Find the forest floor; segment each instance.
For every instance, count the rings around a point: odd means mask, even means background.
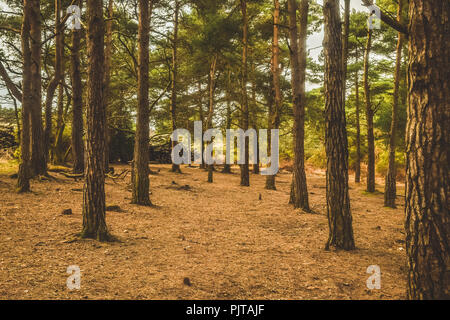
[[[58,181],[33,182],[31,194],[18,194],[14,192],[16,181],[0,173],[0,299],[296,299],[404,299],[406,290],[406,274],[403,224],[404,220],[403,198],[398,198],[398,209],[383,208],[383,194],[368,195],[364,191],[365,184],[356,185],[350,177],[353,225],[357,249],[352,252],[323,250],[328,234],[325,192],[325,173],[320,170],[307,169],[311,208],[318,214],[307,214],[288,205],[291,177],[289,172],[281,172],[277,178],[278,191],[264,190],[265,176],[251,175],[251,188],[239,187],[239,169],[234,167],[232,176],[215,172],[213,185],[206,183],[207,173],[201,169],[182,167],[183,175],[170,173],[167,165],[152,165],[152,170],[160,170],[159,174],[151,176],[151,197],[154,207],[141,207],[130,204],[129,176],[123,181],[106,180],[107,205],[121,206],[119,212],[107,212],[107,224],[110,230],[121,242],[107,243],[85,240],[72,241],[82,225],[82,181],[75,181],[56,173],[51,173]],[[81,290],[69,291],[66,286],[67,267],[75,264],[81,268]],[[368,278],[367,267],[377,264],[381,269],[381,290],[368,290],[366,283]],[[62,215],[63,209],[73,209],[73,215]],[[383,180],[378,180],[377,190],[383,191]],[[404,194],[404,186],[399,184],[399,194]],[[116,165],[116,173],[127,167]]]

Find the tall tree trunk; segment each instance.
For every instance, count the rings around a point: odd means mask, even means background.
[[[341,26],[339,10],[339,1],[333,0],[325,0],[323,5],[325,24],[324,51],[325,61],[325,119],[326,127],[325,140],[327,159],[327,214],[329,225],[329,237],[326,247],[327,251],[332,246],[339,249],[350,250],[355,248],[350,207],[348,180],[348,144],[346,126],[345,111],[342,102],[343,76],[341,30]]]
[[[149,48],[150,22],[150,9],[149,0],[139,0],[139,29],[138,33],[139,43],[139,58],[138,81],[138,101],[137,124],[135,140],[132,195],[132,203],[142,205],[151,205],[149,194],[149,139],[150,135],[149,128]]]
[[[112,54],[113,19],[114,12],[113,5],[114,0],[108,0],[108,19],[106,23],[105,63],[104,86],[104,100],[107,117],[106,116],[105,137],[105,168],[106,172],[109,172],[109,153],[110,136],[108,122],[108,116],[110,113],[109,107],[110,103],[110,92],[111,72]]]
[[[344,108],[345,110],[346,101],[347,79],[348,54],[349,50],[349,37],[350,15],[350,0],[345,0],[344,16],[343,33],[343,42],[342,40],[343,46],[343,81],[343,102]]]
[[[257,133],[258,131],[258,121],[257,123],[258,110],[256,94],[256,74],[255,65],[252,60],[251,66],[252,78],[252,84],[251,82],[252,87],[251,106],[252,106],[251,113],[252,129],[253,127]],[[253,166],[253,174],[260,174],[260,169],[259,148],[259,138],[256,144],[257,148],[256,152],[258,156],[256,160],[257,160],[255,164]]]
[[[83,131],[83,94],[80,64],[80,45],[82,34],[81,30],[74,29],[72,33],[71,69],[72,93],[72,111],[73,115],[72,120],[72,133],[71,140],[73,164],[72,171],[76,174],[84,173],[84,154]],[[83,1],[79,0],[78,5],[81,10]]]
[[[61,81],[61,82],[58,88],[57,105],[57,114],[56,131],[56,135],[54,149],[53,155],[54,154],[53,160],[55,164],[64,164],[64,155],[65,151],[63,149],[63,133],[65,128],[64,121],[64,74]]]
[[[242,94],[242,103],[241,128],[245,131],[247,131],[249,127],[249,110],[247,89],[248,77],[248,25],[247,4],[247,0],[240,0],[242,16],[243,39],[242,66],[242,82],[241,86]],[[240,165],[241,171],[241,175],[240,186],[250,186],[249,167],[249,139],[250,138],[246,137],[245,142],[245,164]]]
[[[45,175],[47,171],[46,159],[44,154],[43,145],[42,105],[42,99],[41,86],[42,86],[41,73],[41,20],[40,1],[31,1],[30,20],[31,33],[30,31],[32,63],[31,67],[32,85],[31,89],[33,97],[32,100],[32,105],[30,110],[31,114],[31,167],[33,175]]]
[[[208,83],[209,103],[209,107],[207,121],[207,130],[212,129],[213,124],[212,121],[213,116],[214,112],[214,101],[215,81],[215,77],[217,61],[217,55],[214,55],[211,62],[210,67],[210,71],[208,77]],[[208,166],[208,183],[213,183],[213,179],[214,165],[212,164]]]
[[[170,108],[172,125],[172,129],[174,132],[177,128],[177,101],[178,79],[178,41],[179,19],[180,4],[179,0],[175,0],[174,25],[172,49],[172,82],[171,103]],[[172,168],[171,171],[177,173],[181,173],[180,166],[176,164],[172,164]],[[172,146],[174,149],[177,143],[174,141],[172,141]]]
[[[82,238],[92,238],[101,241],[107,241],[111,239],[107,229],[105,215],[105,163],[104,159],[105,149],[105,134],[106,112],[103,97],[104,65],[104,27],[103,8],[101,0],[87,0],[87,44],[88,66],[87,105],[87,124],[86,147],[86,169],[83,199],[83,227],[81,235]]]
[[[54,95],[57,88],[59,84],[63,77],[63,67],[62,58],[64,50],[64,44],[62,38],[62,34],[65,26],[61,22],[61,0],[55,0],[55,61],[54,74],[47,87],[46,93],[45,108],[45,120],[44,143],[44,153],[47,161],[49,160],[51,143],[52,138],[52,108]]]
[[[396,57],[396,67],[394,79],[394,92],[393,99],[392,116],[390,133],[389,156],[388,172],[385,181],[384,204],[387,207],[396,208],[396,167],[395,163],[396,141],[397,119],[399,96],[399,92],[400,76],[402,60],[403,38],[403,34],[399,32],[398,35],[398,39]],[[401,25],[402,21],[403,0],[400,0],[398,6],[397,20]]]
[[[205,122],[204,115],[203,104],[202,106],[203,101],[201,81],[199,79],[198,84],[198,99],[199,117],[202,124],[202,131],[203,133]],[[204,144],[202,139],[201,148],[201,154],[202,160],[203,160],[204,148]],[[200,165],[200,169],[205,169],[206,167],[205,163],[206,162],[202,161]]]
[[[371,99],[369,80],[370,55],[372,39],[372,30],[369,29],[368,32],[367,39],[364,62],[364,87],[365,103],[365,107],[367,126],[368,155],[367,182],[367,192],[375,193],[375,151],[374,130],[374,126],[373,122],[374,112],[372,108]]]
[[[357,150],[356,154],[355,171],[355,183],[360,183],[361,179],[361,140],[360,117],[360,105],[359,82],[359,74],[358,70],[356,70],[355,79],[355,94],[356,116],[356,146]]]
[[[279,111],[281,107],[282,100],[280,86],[280,64],[279,35],[280,13],[280,5],[279,0],[274,0],[274,21],[273,32],[272,55],[272,74],[274,93],[274,103],[273,107],[269,109],[269,130],[279,129],[280,118],[279,115]],[[266,183],[265,188],[269,190],[276,190],[276,186],[275,175],[267,175],[266,178]],[[268,150],[271,150],[271,133],[268,136]]]
[[[450,172],[449,168],[450,158],[449,150],[450,136],[449,124],[450,114],[450,74],[449,70],[450,44],[449,20],[450,16],[450,1],[430,0],[410,0],[409,13],[410,17],[409,32],[410,36],[409,49],[409,91],[407,133],[406,210],[406,248],[408,263],[408,298],[413,299],[450,299],[450,225],[449,202]]]
[[[24,0],[24,11],[21,32],[21,41],[23,60],[23,69],[22,88],[23,92],[22,97],[22,125],[20,150],[21,150],[18,176],[17,189],[18,193],[29,192],[30,190],[30,177],[31,173],[30,152],[30,128],[31,122],[30,115],[30,111],[32,103],[33,95],[31,91],[32,85],[32,76],[31,67],[32,61],[30,43],[30,22],[31,0]]]
[[[294,121],[294,157],[293,178],[291,188],[290,202],[296,208],[300,208],[307,212],[310,212],[304,160],[304,129],[306,96],[305,90],[306,70],[306,60],[307,54],[306,50],[307,28],[307,24],[309,4],[307,0],[302,0],[300,10],[300,33],[298,33],[297,22],[297,5],[295,0],[288,0],[289,22],[289,31],[291,47],[290,57],[291,61],[291,70],[292,76],[291,83],[293,95]]]
[[[232,124],[231,97],[231,85],[232,87],[231,76],[232,73],[230,69],[227,73],[227,77],[226,98],[226,104],[227,102],[226,111],[226,129],[231,129]],[[222,173],[230,174],[231,172],[231,165],[226,163],[225,164]]]

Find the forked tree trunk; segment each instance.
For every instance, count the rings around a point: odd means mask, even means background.
[[[279,125],[280,121],[279,111],[281,107],[282,100],[280,86],[280,61],[279,38],[280,10],[280,5],[279,0],[274,0],[274,21],[273,32],[272,55],[272,67],[271,65],[274,93],[274,104],[272,108],[269,108],[269,122],[268,120],[269,127],[269,131],[272,131],[274,129],[279,129]],[[275,179],[276,175],[267,175],[266,178],[266,183],[265,188],[269,190],[276,190],[276,181]],[[268,135],[268,154],[270,154],[271,146],[272,143],[271,138],[271,132]]]
[[[23,92],[22,97],[22,120],[21,143],[20,145],[21,149],[19,169],[18,174],[17,191],[21,193],[30,191],[30,178],[31,174],[30,151],[30,127],[31,121],[30,116],[30,112],[33,96],[31,91],[32,85],[32,78],[31,67],[32,61],[30,43],[30,22],[31,0],[24,0],[24,11],[21,32],[21,41],[23,60],[23,69],[22,88]]]
[[[71,70],[72,92],[72,111],[73,115],[72,120],[72,135],[71,140],[73,164],[72,170],[74,174],[80,174],[84,172],[84,153],[83,130],[83,94],[80,64],[80,46],[82,31],[75,29],[72,32]],[[81,10],[83,1],[79,0],[78,5]]]
[[[103,99],[104,59],[104,24],[102,0],[87,0],[87,44],[88,66],[87,105],[87,124],[86,147],[86,175],[83,196],[83,228],[81,234],[81,238],[92,238],[101,241],[107,241],[111,239],[107,229],[105,215],[105,163],[104,159],[105,147],[105,127],[106,119],[105,105]]]
[[[374,112],[372,107],[370,90],[369,79],[370,53],[371,49],[372,37],[372,30],[368,30],[366,48],[364,62],[364,87],[365,103],[365,107],[367,126],[368,157],[367,180],[367,192],[375,193],[375,147],[374,130],[374,126],[373,122]]]
[[[134,161],[133,172],[132,203],[142,205],[151,205],[149,194],[149,127],[149,45],[150,23],[150,9],[149,0],[139,0],[139,29],[138,33],[139,43],[139,57],[138,80],[138,99],[137,124],[135,140]]]
[[[449,30],[450,8],[450,1],[432,0],[410,0],[409,12],[410,16],[409,32],[410,36],[409,51],[409,91],[407,133],[406,210],[406,248],[408,264],[408,298],[413,299],[437,299],[446,300],[450,299],[450,242],[449,188],[450,188],[449,154],[450,132],[449,128],[450,110],[450,74],[449,70],[450,46],[450,34]]]
[[[343,83],[341,27],[339,9],[339,1],[333,0],[325,0],[323,5],[325,25],[324,49],[325,63],[325,122],[326,126],[325,140],[327,159],[327,190],[326,194],[327,200],[327,214],[329,225],[329,237],[326,247],[327,251],[331,246],[338,249],[351,250],[355,248],[350,207],[348,180],[348,146],[345,113],[342,96]]]
[[[40,1],[31,1],[30,20],[30,25],[31,29],[30,33],[31,51],[32,60],[31,67],[31,74],[32,80],[31,89],[33,98],[30,111],[31,121],[31,169],[33,175],[45,175],[47,171],[46,157],[45,156],[43,146],[43,135],[42,112],[42,95],[41,90],[42,86],[41,73],[41,20]]]
[[[307,212],[310,212],[304,160],[304,128],[306,97],[305,90],[306,68],[306,53],[307,24],[309,4],[307,0],[302,0],[300,10],[300,33],[298,33],[297,22],[297,6],[295,0],[288,0],[289,22],[289,30],[291,49],[290,57],[291,61],[291,70],[292,76],[291,83],[293,95],[294,121],[294,157],[293,178],[291,188],[290,203],[294,205],[294,208],[300,208]]]
[[[249,115],[248,96],[247,92],[248,74],[248,64],[247,60],[248,56],[248,25],[247,4],[247,0],[240,0],[242,17],[243,38],[242,67],[242,82],[241,86],[242,96],[242,103],[241,128],[245,131],[247,131],[249,127]],[[241,170],[240,183],[241,186],[250,186],[249,167],[249,139],[250,138],[246,137],[245,142],[245,164],[240,165]]]
[[[395,163],[396,143],[397,119],[399,96],[399,92],[400,76],[402,60],[403,34],[399,32],[398,35],[398,40],[396,52],[396,67],[394,79],[394,88],[392,112],[392,116],[390,134],[389,155],[388,172],[385,181],[384,204],[387,207],[396,208],[396,167]],[[403,0],[400,0],[398,5],[397,22],[402,23]]]
[[[179,18],[180,4],[179,0],[175,0],[174,25],[172,49],[172,84],[171,101],[170,110],[172,126],[172,130],[175,131],[177,128],[177,101],[178,79],[178,40]],[[172,164],[172,168],[171,171],[177,173],[181,173],[180,165]],[[172,149],[178,144],[174,141],[172,141]]]

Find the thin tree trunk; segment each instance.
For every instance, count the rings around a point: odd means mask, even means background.
[[[106,116],[105,137],[105,168],[106,172],[109,172],[109,153],[110,135],[108,123],[108,116],[110,113],[109,107],[110,103],[110,92],[111,72],[112,54],[112,50],[113,18],[114,13],[113,4],[114,0],[108,0],[108,19],[106,23],[105,63],[104,86],[104,100],[107,117]]]
[[[62,39],[63,28],[64,26],[61,22],[61,0],[55,0],[55,63],[54,74],[47,87],[46,93],[45,108],[45,120],[44,143],[44,152],[47,162],[48,162],[50,154],[50,150],[52,137],[52,108],[54,95],[57,88],[59,84],[63,77],[63,67],[62,58],[63,54],[64,46]]]
[[[357,69],[355,76],[355,94],[356,116],[356,146],[357,150],[356,154],[355,173],[355,183],[360,183],[361,179],[361,140],[360,117],[360,105],[359,82],[359,73]]]
[[[398,39],[396,57],[396,67],[394,79],[394,92],[393,99],[392,116],[390,134],[389,155],[388,172],[385,181],[384,204],[387,207],[396,208],[396,167],[395,163],[396,143],[397,119],[399,96],[399,92],[400,76],[402,60],[403,36],[399,31],[398,35]],[[401,25],[402,21],[403,0],[400,0],[398,6],[397,20]]]
[[[333,0],[324,0],[324,6],[325,32],[324,45],[325,67],[325,117],[326,129],[325,140],[327,159],[327,214],[329,225],[329,238],[326,246],[327,250],[332,246],[338,249],[351,250],[355,248],[350,207],[348,180],[348,144],[346,126],[345,111],[342,102],[343,77],[341,27],[339,9],[339,1]]]
[[[74,29],[72,33],[71,69],[72,93],[72,111],[73,115],[72,120],[72,134],[71,138],[73,165],[73,173],[76,174],[84,173],[84,154],[83,131],[83,94],[80,64],[80,45],[82,34],[81,30]],[[81,10],[83,1],[79,0],[78,5]]]
[[[450,1],[430,0],[410,0],[409,14],[411,20],[409,26],[410,41],[409,46],[409,92],[407,130],[406,211],[406,247],[408,266],[408,298],[413,299],[431,299],[450,300],[450,225],[449,202],[450,174],[449,166],[450,162],[449,148],[450,140],[449,120],[450,116],[450,97],[448,93],[450,89],[449,59],[450,55],[450,35],[448,22],[450,18]]]
[[[347,78],[347,67],[348,63],[349,41],[349,37],[350,15],[350,0],[345,0],[344,16],[343,41],[342,40],[343,46],[343,72],[344,76],[343,83],[343,100],[344,108],[345,110],[346,100],[346,96],[347,82],[346,84]]]
[[[21,101],[22,101],[23,97],[22,98],[22,93],[15,83],[12,81],[7,72],[1,61],[0,62],[0,75],[1,77],[4,81],[7,88],[15,98],[16,100]]]
[[[64,76],[63,76],[60,84],[58,88],[57,109],[56,135],[53,155],[53,162],[56,164],[64,164],[64,156],[65,152],[63,149],[63,133],[65,128],[64,121]]]
[[[174,132],[177,128],[177,101],[178,79],[178,40],[179,18],[180,4],[179,0],[175,0],[174,26],[173,36],[173,40],[172,47],[173,45],[172,56],[172,82],[171,103],[170,108],[172,125],[172,129]],[[172,168],[171,171],[177,173],[181,173],[180,166],[176,164],[172,164]],[[174,141],[172,141],[172,148],[176,148],[175,147],[177,143]]]
[[[251,82],[252,88],[251,105],[252,125],[251,123],[253,130],[254,128],[257,133],[258,131],[258,125],[257,121],[258,111],[256,95],[256,74],[255,65],[252,60],[251,67],[252,80]],[[257,148],[256,152],[258,156],[257,159],[256,164],[253,165],[253,174],[260,174],[260,169],[259,148],[259,138],[256,144]]]
[[[208,77],[208,81],[209,103],[209,108],[207,122],[207,130],[212,129],[212,124],[213,126],[212,120],[214,112],[214,101],[215,81],[215,77],[217,61],[217,55],[214,55],[210,67],[210,71]],[[212,164],[208,166],[208,183],[213,183],[213,179],[214,165]]]
[[[47,171],[46,157],[45,156],[43,146],[42,104],[42,96],[41,89],[42,85],[41,74],[41,20],[40,1],[31,1],[30,22],[31,31],[30,33],[32,62],[31,66],[32,86],[31,88],[33,97],[30,111],[31,121],[31,169],[33,175],[45,175]]]
[[[243,40],[242,67],[242,105],[241,128],[245,131],[247,131],[249,127],[249,110],[247,89],[248,77],[248,25],[247,4],[247,0],[240,0],[242,16]],[[250,186],[249,167],[249,139],[250,138],[246,137],[245,142],[245,164],[240,165],[241,171],[241,175],[240,186]]]
[[[369,29],[367,39],[364,62],[364,83],[365,107],[367,126],[368,155],[367,182],[367,192],[375,193],[375,151],[374,130],[374,126],[373,122],[374,112],[372,108],[371,99],[369,80],[370,55],[372,39],[372,30]]]
[[[88,63],[87,109],[86,165],[86,176],[83,195],[83,228],[81,234],[81,238],[92,238],[101,241],[107,241],[111,239],[106,225],[105,212],[105,163],[104,159],[105,149],[105,134],[106,112],[103,97],[104,65],[104,24],[102,0],[87,0],[87,54],[89,58]]]
[[[232,121],[231,100],[231,84],[232,86],[231,77],[231,71],[227,71],[227,78],[226,99],[227,104],[226,111],[226,129],[231,129]],[[226,163],[225,164],[222,173],[229,174],[231,173],[231,165]]]
[[[30,112],[33,96],[31,91],[32,83],[32,78],[31,67],[32,61],[30,43],[30,22],[31,0],[24,0],[24,12],[21,33],[21,41],[23,60],[23,69],[22,88],[23,92],[22,97],[22,125],[20,150],[21,150],[18,176],[17,189],[18,193],[29,192],[30,190],[30,178],[31,174],[30,151],[30,124],[31,126]]]
[[[198,99],[199,117],[202,124],[202,133],[204,128],[205,123],[203,106],[202,103],[203,103],[202,94],[201,81],[199,81],[198,84]],[[205,163],[203,160],[204,148],[204,144],[202,140],[201,147],[201,153],[202,161],[200,165],[200,169],[205,169],[206,167]]]
[[[17,135],[18,143],[20,146],[20,139],[21,127],[19,113],[16,99],[10,89],[8,87],[8,92],[13,102],[14,106],[15,117],[16,121],[17,129],[18,134]]]
[[[289,22],[289,31],[291,47],[291,54],[290,52],[292,78],[291,83],[293,95],[294,121],[294,157],[293,178],[291,188],[290,202],[296,208],[300,208],[307,212],[310,212],[304,160],[304,129],[306,96],[305,90],[306,70],[306,61],[307,53],[306,49],[307,29],[307,24],[309,4],[307,0],[302,0],[300,10],[300,33],[298,33],[297,22],[297,6],[295,0],[288,0]],[[299,43],[297,38],[299,36]]]
[[[150,9],[149,0],[139,0],[139,29],[138,33],[139,43],[139,57],[138,80],[138,101],[137,124],[135,142],[133,176],[133,187],[132,203],[146,206],[151,205],[149,194],[149,139],[150,135],[149,128],[149,48],[150,22]]]
[[[272,74],[274,93],[274,104],[269,113],[269,130],[279,129],[280,118],[279,115],[279,111],[281,107],[282,100],[280,86],[280,61],[279,38],[280,10],[280,5],[279,0],[274,0],[274,21],[273,32],[272,55]],[[276,175],[267,175],[266,178],[266,183],[265,188],[269,190],[276,190],[276,183],[275,179]],[[271,150],[271,133],[268,136],[268,150]]]

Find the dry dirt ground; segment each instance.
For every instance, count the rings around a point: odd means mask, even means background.
[[[152,166],[153,170],[161,170],[158,175],[151,176],[151,198],[155,206],[150,208],[130,205],[129,175],[124,181],[107,180],[107,205],[119,205],[122,212],[107,212],[107,224],[112,234],[118,237],[121,242],[105,243],[85,240],[71,241],[82,228],[82,181],[74,181],[56,173],[51,173],[58,181],[32,182],[32,194],[17,194],[13,192],[16,181],[5,175],[0,175],[0,299],[296,299],[405,299],[406,278],[403,224],[404,216],[403,200],[399,197],[398,202],[402,204],[396,210],[383,208],[383,194],[370,195],[364,194],[364,185],[351,184],[353,223],[357,250],[351,252],[323,250],[328,234],[325,201],[325,172],[307,169],[311,206],[318,214],[306,214],[288,205],[291,174],[283,171],[277,178],[278,191],[265,191],[263,175],[252,175],[250,188],[240,187],[238,167],[231,176],[215,172],[215,184],[206,183],[207,173],[197,168],[184,168],[181,175],[169,172],[169,166]],[[81,290],[69,291],[66,286],[67,267],[75,264],[81,268]],[[368,290],[366,282],[370,275],[365,272],[370,265],[378,265],[381,269],[381,290]],[[61,215],[63,209],[73,209],[73,215]],[[376,189],[383,190],[381,179]],[[116,172],[126,167],[117,166]],[[404,192],[403,186],[399,186],[400,193]],[[185,283],[189,278],[190,286]]]

